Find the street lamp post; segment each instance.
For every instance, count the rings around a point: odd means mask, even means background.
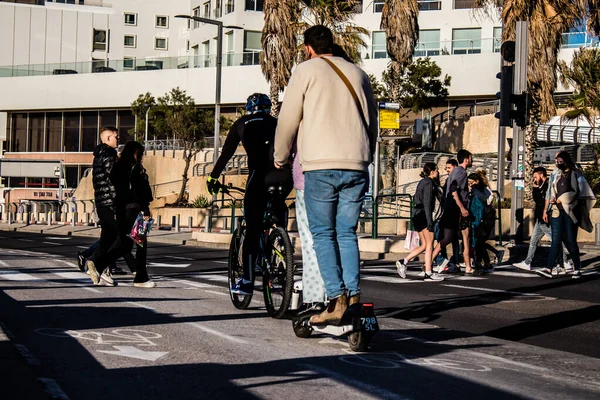
[[[149,113],[151,106],[150,104],[147,104],[147,110],[145,114],[145,135],[144,144],[146,144],[148,140],[148,136],[149,118]]]
[[[185,15],[176,15],[175,18],[184,18],[208,24],[217,26],[218,31],[217,38],[216,70],[216,82],[215,105],[214,141],[214,149],[213,164],[218,160],[220,128],[220,113],[221,93],[222,59],[222,49],[223,29],[224,27],[223,22],[202,17]],[[227,28],[238,29],[242,29],[241,27],[233,26],[224,26]]]

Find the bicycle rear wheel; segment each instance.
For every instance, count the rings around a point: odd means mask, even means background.
[[[245,224],[239,223],[237,228],[234,233],[230,244],[228,266],[228,287],[231,300],[235,308],[240,309],[247,309],[252,299],[252,295],[241,295],[232,293],[230,289],[239,279],[243,277],[243,246],[246,230]]]
[[[267,313],[274,318],[282,318],[289,306],[292,294],[294,275],[293,248],[289,236],[285,230],[280,227],[276,227],[270,233],[265,250],[265,256],[269,263],[269,265],[263,277],[263,292]]]

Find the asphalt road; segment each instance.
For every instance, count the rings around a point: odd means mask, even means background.
[[[367,265],[363,270],[363,300],[374,302],[382,330],[374,337],[368,353],[351,353],[345,339],[315,334],[306,340],[294,337],[290,321],[268,319],[258,294],[247,311],[233,309],[226,290],[226,252],[189,246],[150,244],[149,253],[150,272],[159,285],[154,289],[133,288],[131,275],[120,278],[118,288],[92,286],[88,277],[76,268],[74,253],[94,241],[88,238],[0,232],[0,324],[7,337],[0,336],[0,375],[5,383],[2,398],[50,398],[91,399],[110,398],[189,399],[216,398],[389,398],[393,399],[472,398],[596,398],[600,397],[599,302],[600,276],[596,270],[597,256],[585,255],[586,275],[581,280],[561,279],[548,280],[507,267],[482,277],[453,276],[440,283],[424,283],[416,278],[417,269],[411,270],[408,281],[399,279],[392,265]]]

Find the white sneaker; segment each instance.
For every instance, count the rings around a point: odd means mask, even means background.
[[[149,280],[145,282],[134,282],[134,287],[145,288],[153,288],[157,286],[156,283],[150,280]]]
[[[93,283],[96,285],[100,283],[100,277],[96,269],[94,262],[90,260],[87,260],[86,265],[88,274]]]
[[[436,274],[430,273],[432,274],[424,273],[424,275],[423,280],[426,282],[440,282],[444,280],[444,277],[441,277]]]
[[[558,265],[552,269],[552,275],[558,276],[562,275],[566,275],[566,270],[562,265]]]
[[[406,279],[406,272],[407,268],[406,264],[404,264],[403,260],[398,260],[396,263],[397,271],[400,277],[404,279]]]
[[[579,270],[575,271],[573,271],[572,274],[572,279],[580,279],[582,276],[581,271]]]
[[[531,264],[528,264],[523,261],[523,262],[513,264],[513,266],[517,268],[522,270],[531,271]]]
[[[449,261],[447,258],[444,258],[443,260],[438,266],[436,270],[436,271],[438,274],[443,272],[446,266],[448,265]]]
[[[564,263],[563,264],[564,269],[568,272],[573,272],[574,270],[574,264],[570,260]]]
[[[113,280],[112,276],[108,267],[103,271],[103,272],[100,277],[98,284],[100,285],[107,286],[117,286],[117,282]]]

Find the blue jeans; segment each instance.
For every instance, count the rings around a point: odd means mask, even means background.
[[[531,237],[527,256],[524,262],[530,265],[532,262],[539,242],[544,235],[545,235],[552,239],[552,235],[551,228],[543,222],[537,221],[535,224]],[[566,252],[561,251],[562,253],[563,264],[567,262]],[[562,251],[562,249],[562,244],[560,247]]]
[[[579,270],[581,266],[580,254],[577,239],[578,227],[566,213],[561,209],[559,217],[551,219],[552,242],[549,254],[547,268],[551,270],[555,266],[562,244],[564,244],[572,258],[575,271]]]
[[[318,170],[304,173],[305,181],[305,201],[308,220],[321,275],[324,281],[327,295],[330,299],[338,297],[347,291],[349,297],[360,293],[359,280],[359,268],[360,258],[356,233],[361,208],[368,185],[368,174],[364,171],[336,170]]]

